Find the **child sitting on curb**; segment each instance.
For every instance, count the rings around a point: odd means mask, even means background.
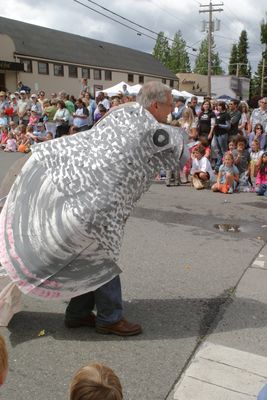
[[[192,167],[190,172],[192,177],[192,183],[195,188],[199,190],[204,188],[208,186],[209,182],[211,181],[211,182],[215,180],[215,178],[210,162],[205,156],[205,147],[200,144],[195,147],[192,152]]]
[[[219,167],[219,171],[217,177],[217,181],[211,188],[213,192],[217,192],[228,193],[230,194],[234,192],[237,186],[239,179],[239,173],[238,169],[234,164],[234,158],[231,152],[226,152],[224,155],[223,160],[223,164]]]

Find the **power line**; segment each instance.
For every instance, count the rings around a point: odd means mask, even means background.
[[[106,11],[113,15],[120,18],[125,21],[129,22],[134,25],[155,35],[158,36],[158,32],[156,32],[151,29],[147,28],[144,26],[136,23],[128,18],[124,17],[121,15],[107,8],[96,3],[95,1],[91,0],[87,0],[88,2],[93,4],[105,11]],[[128,25],[125,24],[119,21],[88,6],[76,0],[74,0],[75,2],[80,4],[89,9],[107,18],[111,19],[111,20],[120,24],[128,28],[133,30],[139,34],[143,35],[155,40],[155,38],[148,35],[142,32],[136,30]],[[193,51],[197,51],[193,47],[185,44],[185,48],[186,47],[193,50]],[[176,42],[173,39],[166,37],[166,39],[172,42]]]
[[[154,40],[158,40],[157,39],[138,30],[115,19],[97,10],[96,10],[89,6],[77,0],[72,0],[75,2],[83,6],[88,9],[97,13],[115,22],[136,32],[137,32],[137,34],[141,36],[142,35]]]

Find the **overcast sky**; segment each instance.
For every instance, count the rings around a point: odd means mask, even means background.
[[[1,16],[72,33],[118,44],[151,53],[155,44],[155,41],[116,23],[72,0],[8,0],[0,11]],[[96,3],[155,32],[164,31],[167,37],[173,38],[174,33],[180,29],[187,44],[197,48],[204,37],[205,33],[201,31],[201,24],[204,19],[208,20],[208,14],[198,12],[207,8],[200,7],[200,4],[208,4],[208,1],[186,0],[95,0]],[[247,30],[249,42],[249,57],[253,70],[256,69],[261,56],[262,46],[260,40],[260,22],[266,17],[267,7],[267,0],[224,0],[224,5],[220,7],[224,11],[214,13],[212,18],[218,18],[221,22],[220,31],[214,33],[216,48],[220,55],[223,69],[227,72],[230,52],[233,43],[237,43],[240,34],[243,29]],[[78,0],[79,2],[121,21],[135,29],[140,30],[128,22],[124,21],[91,3],[87,0]],[[194,64],[194,56],[190,56],[192,68]],[[222,2],[213,0],[214,5]],[[193,50],[187,49],[190,53],[194,54]],[[147,31],[148,35],[155,36]]]

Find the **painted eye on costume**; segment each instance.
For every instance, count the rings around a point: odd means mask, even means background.
[[[169,142],[169,136],[168,132],[162,129],[157,129],[153,136],[153,141],[155,145],[159,147],[163,147],[167,145]]]

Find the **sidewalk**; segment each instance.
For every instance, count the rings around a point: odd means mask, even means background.
[[[251,400],[257,398],[257,394],[267,381],[267,251],[267,245],[265,245],[249,268],[245,272],[232,295],[232,302],[226,306],[226,311],[221,316],[215,330],[208,335],[193,357],[176,386],[170,398],[177,400]]]

